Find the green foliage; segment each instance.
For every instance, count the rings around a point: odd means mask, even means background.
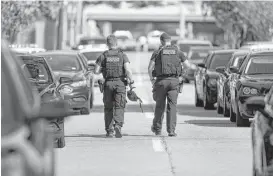
[[[137,8],[142,8],[150,6],[161,6],[164,4],[160,1],[125,1],[130,5],[132,6],[130,7]],[[119,8],[120,6],[122,1],[84,1],[84,5],[93,5],[106,4],[111,6],[115,8]]]
[[[248,41],[262,41],[271,40],[272,36],[273,19],[273,15],[272,11],[273,7],[273,2],[268,1],[211,1],[209,2],[205,2],[206,5],[209,6],[212,11],[212,15],[216,18],[218,26],[222,28],[232,39],[235,47],[239,47],[243,42]]]
[[[8,40],[12,40],[19,31],[25,29],[28,25],[33,23],[38,18],[44,17],[50,19],[54,20],[57,17],[59,9],[61,6],[61,2],[57,1],[2,1],[1,4],[1,28],[2,36]]]

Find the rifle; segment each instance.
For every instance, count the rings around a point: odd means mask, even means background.
[[[98,80],[98,81],[100,92],[103,93],[104,91],[104,85],[105,81],[101,79]]]

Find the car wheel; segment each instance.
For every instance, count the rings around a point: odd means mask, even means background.
[[[200,98],[199,100],[198,94],[196,88],[196,83],[195,86],[195,106],[198,107],[202,107],[203,106],[203,102]]]
[[[184,81],[184,83],[190,83],[189,79],[185,78]]]
[[[228,109],[227,105],[228,97],[227,99],[226,94],[224,91],[223,102],[223,113],[224,117],[229,117],[230,115],[230,109]]]
[[[230,106],[230,121],[232,122],[236,122],[236,114],[234,113],[232,103]]]
[[[236,126],[239,127],[247,127],[251,124],[250,123],[248,119],[243,119],[240,113],[239,108],[237,103],[235,109],[236,107]]]
[[[219,114],[223,114],[223,107],[221,107],[219,98],[217,96],[217,113]]]
[[[94,98],[93,97],[93,93],[91,93],[90,98],[90,109],[94,108],[93,107]]]
[[[207,89],[205,85],[204,84],[203,93],[203,101],[204,109],[209,110],[210,109],[214,109],[214,108],[213,104],[208,101]]]

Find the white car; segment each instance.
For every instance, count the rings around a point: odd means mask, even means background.
[[[95,64],[97,59],[102,53],[108,49],[105,45],[105,47],[97,48],[88,48],[80,50],[80,55],[86,59],[88,63],[88,66],[92,68],[93,72],[95,68]],[[103,79],[103,78],[102,74],[98,74],[100,75],[94,75],[94,82],[96,86],[98,85],[98,81],[99,79]]]
[[[150,50],[154,50],[158,49],[161,44],[160,41],[160,36],[162,33],[161,31],[155,30],[156,31],[152,31],[147,34],[147,38],[148,48]]]
[[[135,51],[137,47],[137,43],[135,39],[133,37],[132,33],[129,31],[116,31],[113,33],[117,38],[117,42],[118,48],[122,49],[123,50],[131,50]]]

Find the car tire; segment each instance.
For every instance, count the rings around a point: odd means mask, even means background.
[[[93,107],[94,98],[93,97],[93,93],[91,93],[90,98],[90,109],[94,108]]]
[[[200,98],[199,100],[198,94],[196,88],[196,83],[195,86],[195,106],[198,107],[202,107],[203,106],[203,102]]]
[[[230,110],[230,121],[232,122],[236,122],[236,114],[234,113],[232,104],[231,103]]]
[[[236,108],[235,106],[236,110],[236,126],[239,127],[249,127],[250,123],[248,119],[243,119],[240,113],[238,105],[236,103]]]
[[[214,107],[213,103],[210,103],[207,98],[208,97],[207,93],[207,89],[205,84],[204,86],[203,91],[203,103],[204,109],[209,110],[214,109]]]
[[[185,78],[184,81],[184,83],[190,83],[189,79]]]
[[[217,99],[217,113],[219,114],[223,114],[223,107],[221,107],[220,101],[218,97]]]
[[[228,109],[227,104],[227,100],[228,102],[225,91],[224,93],[223,100],[223,116],[226,117],[230,117],[230,109]]]

